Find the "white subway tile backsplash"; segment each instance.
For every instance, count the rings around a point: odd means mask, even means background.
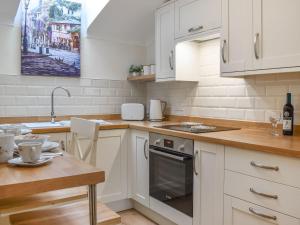
[[[51,100],[50,96],[53,89],[57,86],[62,86],[68,89],[73,97],[69,98],[65,92],[59,89],[55,93],[55,111],[57,115],[71,115],[94,114],[109,114],[120,113],[120,105],[127,102],[135,102],[146,103],[146,85],[134,85],[126,81],[112,81],[108,80],[84,79],[40,77],[12,76],[8,75],[0,75],[0,117],[21,116],[49,116]],[[136,91],[132,89],[137,89]]]
[[[84,95],[87,96],[100,96],[100,89],[98,88],[84,88]]]
[[[245,119],[251,121],[255,121],[264,122],[265,120],[265,111],[263,110],[246,110],[246,112]]]
[[[286,86],[267,86],[266,89],[266,96],[282,96],[287,93],[288,89],[288,87]]]
[[[110,88],[101,88],[101,96],[107,97],[112,96],[116,96],[116,89]]]
[[[92,86],[102,88],[108,88],[109,86],[109,81],[107,80],[92,80],[91,82]]]
[[[250,97],[240,97],[242,98],[238,98],[237,101],[237,108],[247,109],[250,108],[254,108],[254,98]]]
[[[228,109],[227,112],[227,118],[229,119],[240,120],[244,120],[245,118],[245,110],[243,109]]]
[[[13,96],[0,96],[0,106],[14,106],[15,104],[15,97]]]
[[[258,109],[274,109],[275,111],[276,107],[276,98],[268,97],[256,97],[255,100],[255,108]]]
[[[29,96],[16,96],[15,99],[15,105],[18,106],[24,106],[33,105],[37,105],[38,99],[37,97]]]
[[[246,95],[247,96],[251,97],[256,96],[265,96],[266,94],[266,90],[265,86],[258,86],[252,85],[254,86],[248,85],[245,87]]]
[[[289,89],[293,95],[300,95],[300,85],[291,85],[289,88]]]
[[[122,88],[123,87],[123,83],[125,82],[114,80],[110,80],[109,83],[109,87],[112,88]]]

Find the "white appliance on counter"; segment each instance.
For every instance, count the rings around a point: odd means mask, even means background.
[[[159,100],[156,100],[152,99],[151,101],[150,99],[150,103],[149,120],[152,121],[162,121],[164,118],[164,114],[166,107],[167,103],[163,101]]]
[[[121,116],[122,120],[135,121],[140,121],[144,120],[145,114],[145,108],[143,104],[135,103],[124,103],[126,104],[122,104],[121,109]]]

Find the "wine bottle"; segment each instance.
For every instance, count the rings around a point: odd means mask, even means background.
[[[287,101],[283,108],[283,135],[293,136],[294,122],[294,108],[291,102],[291,93],[287,93]]]

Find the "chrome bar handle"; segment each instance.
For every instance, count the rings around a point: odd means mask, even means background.
[[[276,216],[268,215],[261,213],[257,212],[256,210],[251,207],[250,206],[249,211],[253,214],[264,218],[269,219],[276,221],[277,219],[277,217]]]
[[[146,153],[147,145],[148,141],[149,140],[145,139],[144,144],[144,156],[147,161],[148,159],[148,157]]]
[[[169,61],[170,69],[173,70],[174,69],[173,64],[173,50],[171,50],[169,57]]]
[[[250,192],[251,192],[256,195],[262,196],[267,198],[278,199],[278,195],[275,195],[267,194],[260,192],[256,192],[258,191],[254,190],[254,188],[250,188]]]
[[[203,29],[203,28],[202,24],[201,26],[195,27],[193,27],[189,29],[188,30],[189,33],[195,32]]]
[[[199,156],[199,151],[197,150],[196,149],[195,154],[193,158],[193,163],[194,173],[197,177],[199,173],[198,172],[196,169],[196,158],[200,157]]]
[[[253,161],[251,161],[250,165],[254,167],[265,169],[270,170],[279,171],[279,167],[277,166],[267,166],[260,164],[258,164]]]
[[[225,55],[225,47],[227,43],[227,41],[225,40],[223,40],[221,50],[221,52],[223,63],[227,63],[227,61]]]
[[[258,45],[259,33],[256,33],[254,39],[254,48],[255,58],[258,59],[259,59],[258,49]]]

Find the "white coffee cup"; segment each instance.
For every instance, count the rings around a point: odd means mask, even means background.
[[[14,135],[10,134],[0,134],[0,163],[4,163],[13,158],[14,146]]]
[[[42,150],[42,143],[34,142],[23,142],[18,145],[19,152],[21,156],[23,162],[28,163],[32,163],[36,162],[40,159]]]

